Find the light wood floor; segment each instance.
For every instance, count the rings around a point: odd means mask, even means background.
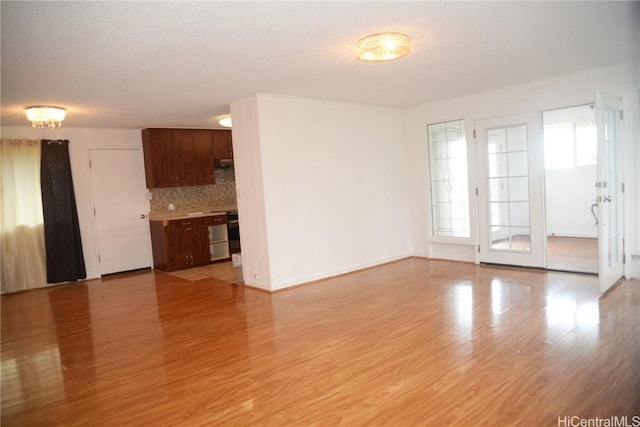
[[[547,268],[553,270],[598,274],[598,238],[584,238],[557,236],[547,236]],[[529,251],[530,245],[529,236],[517,236],[511,240],[501,240],[493,242],[491,247],[501,249],[512,249]]]
[[[598,238],[584,238],[553,236],[547,236],[547,266],[551,269],[598,274]]]
[[[504,268],[419,259],[410,259],[271,295],[213,278],[190,280],[159,272],[139,272],[87,282],[2,296],[2,426],[378,426],[558,426],[558,417],[596,418],[640,414],[640,281],[624,281],[600,299],[595,276]]]
[[[188,269],[167,273],[179,278],[185,279],[191,281],[209,278],[214,278],[230,282],[239,282],[237,273],[235,270],[231,261],[226,261]]]

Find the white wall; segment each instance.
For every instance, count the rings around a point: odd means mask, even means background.
[[[246,200],[246,195],[261,187],[263,192],[265,229],[258,231],[269,245],[261,256],[268,258],[268,270],[254,271],[256,259],[248,260],[243,269],[246,283],[273,290],[331,276],[408,256],[410,228],[407,222],[409,201],[404,130],[404,116],[401,110],[363,105],[272,95],[258,95],[255,100],[259,133],[247,132],[236,122],[236,112],[253,108],[248,104],[235,103],[232,107],[234,122],[234,144],[255,149],[252,159],[260,152],[262,177],[246,167],[242,152],[236,166],[239,211],[242,227],[248,216],[255,215],[248,208],[254,204],[259,213],[259,198],[253,203]],[[245,248],[252,243],[243,238],[243,264]],[[249,231],[243,228],[243,236]]]
[[[413,235],[413,254],[440,258],[463,259],[469,261],[478,260],[472,245],[477,244],[477,231],[472,230],[473,242],[461,242],[450,239],[434,239],[429,236],[428,220],[429,198],[428,187],[425,181],[429,177],[425,131],[427,124],[463,118],[467,127],[467,139],[469,143],[470,189],[476,188],[475,149],[472,134],[473,123],[481,119],[519,113],[535,112],[595,102],[595,90],[600,89],[622,97],[627,112],[623,124],[625,151],[625,180],[627,184],[626,233],[628,254],[640,255],[640,233],[638,229],[637,211],[640,182],[637,173],[632,170],[637,166],[639,138],[638,125],[638,88],[640,84],[640,63],[636,61],[585,71],[578,73],[485,93],[460,97],[424,104],[411,109],[407,113],[407,138],[409,160],[411,215]],[[471,198],[472,228],[477,225],[476,200],[473,194]],[[626,267],[633,271],[640,271],[636,265]],[[639,255],[636,262],[640,262]]]
[[[235,167],[236,195],[240,225],[241,249],[243,277],[245,283],[266,290],[270,289],[271,279],[265,217],[265,209],[261,150],[259,128],[259,121],[256,96],[230,105],[233,119],[233,127],[232,132]]]
[[[626,245],[626,253],[630,255],[627,265],[628,266],[627,277],[633,277],[640,278],[640,166],[640,84],[638,84],[635,93],[635,102],[630,98],[625,107],[625,114],[631,119],[630,124],[625,128],[629,134],[635,135],[634,143],[632,143],[626,153],[625,160],[625,171],[629,184],[626,189],[625,198],[625,218],[626,220],[625,225],[628,237],[625,241]],[[638,73],[640,76],[640,64],[638,67]]]
[[[138,148],[142,149],[141,134],[139,130],[99,129],[71,128],[63,125],[61,128],[55,130],[43,129],[35,129],[29,126],[9,126],[1,128],[2,137],[11,138],[46,139],[69,139],[70,158],[75,191],[87,278],[94,278],[99,277],[96,236],[93,219],[92,210],[93,205],[90,184],[89,149],[96,148]],[[144,168],[144,164],[140,164],[140,168]]]
[[[546,221],[547,235],[575,237],[598,237],[598,229],[590,208],[597,196],[597,190],[594,184],[597,180],[596,166],[579,166],[579,167],[559,169],[545,169]]]

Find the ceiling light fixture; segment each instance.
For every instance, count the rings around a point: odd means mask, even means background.
[[[231,128],[232,126],[232,119],[230,115],[227,115],[223,117],[217,122],[222,126],[224,127]]]
[[[396,32],[381,32],[368,35],[361,38],[356,42],[358,49],[357,57],[364,61],[371,61],[376,62],[393,60],[407,55],[410,51],[409,36],[405,34]]]
[[[49,106],[33,106],[26,109],[26,115],[28,120],[32,122],[32,127],[37,128],[43,128],[47,127],[51,129],[55,129],[61,127],[61,123],[64,119],[66,115],[65,109],[59,107]]]

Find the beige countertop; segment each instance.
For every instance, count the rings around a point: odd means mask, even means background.
[[[229,211],[237,209],[237,205],[224,205],[220,206],[213,206],[198,208],[169,210],[150,212],[149,217],[149,221],[160,221],[182,219],[193,218],[226,214]]]

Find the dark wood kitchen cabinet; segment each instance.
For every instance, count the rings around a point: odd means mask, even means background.
[[[174,185],[175,179],[173,173],[175,167],[172,163],[175,157],[172,154],[172,149],[175,145],[172,140],[172,134],[169,130],[161,129],[146,129],[142,131],[143,149],[147,188],[168,187]]]
[[[213,139],[214,137],[214,159],[233,159],[232,135],[231,131],[227,130],[214,130]]]
[[[194,219],[169,221],[167,229],[167,240],[169,256],[167,258],[168,265],[170,269],[180,269],[207,264],[210,260],[207,253],[207,231],[203,221],[199,218]]]
[[[228,247],[226,228],[226,215],[217,215],[204,217],[157,221],[150,221],[154,268],[163,271],[172,271],[204,265],[220,260],[225,260],[229,258],[228,250],[220,252],[220,247]]]
[[[213,130],[195,129],[173,129],[151,128],[142,130],[142,135],[146,182],[148,188],[156,188],[213,184],[215,180],[213,160],[214,152]]]
[[[212,130],[192,130],[193,161],[191,165],[187,165],[192,172],[191,178],[195,185],[215,184],[214,163],[214,135]]]
[[[191,219],[164,221],[153,221],[150,223],[154,264],[154,268],[166,271],[172,271],[206,264],[202,259],[204,255],[203,253],[207,248],[205,240],[207,232],[198,218]]]

